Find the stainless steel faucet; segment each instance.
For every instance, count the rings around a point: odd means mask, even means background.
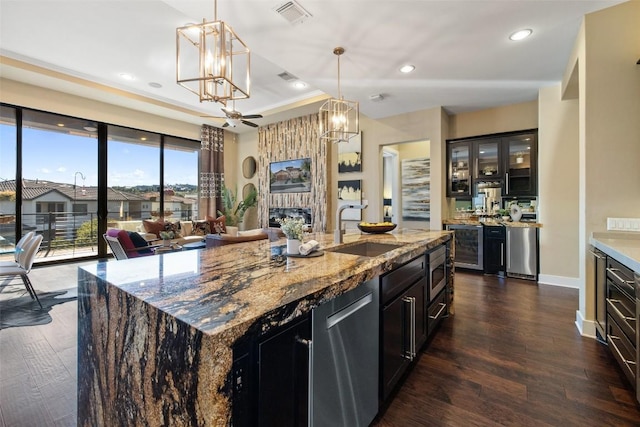
[[[364,210],[369,204],[363,204],[361,205],[345,205],[339,206],[336,212],[336,228],[334,232],[334,243],[338,244],[343,242],[342,235],[343,234],[342,227],[342,221],[341,216],[342,212],[346,209],[359,209]]]

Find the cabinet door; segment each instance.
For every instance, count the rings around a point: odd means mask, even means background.
[[[426,340],[427,331],[426,318],[426,307],[425,292],[426,280],[424,277],[383,308],[381,316],[382,332],[381,392],[383,401],[387,398],[396,385],[417,352]]]
[[[592,247],[590,250],[593,255],[594,262],[595,294],[595,315],[596,337],[606,343],[606,337],[605,333],[607,329],[606,324],[606,300],[607,288],[606,277],[607,255],[604,253]]]
[[[387,398],[411,360],[408,354],[410,325],[409,322],[410,305],[404,300],[405,295],[402,294],[383,308],[381,315],[382,335],[382,349],[381,350],[382,360],[380,365],[381,369],[381,395],[383,402]]]
[[[537,189],[537,165],[536,152],[537,142],[534,134],[521,134],[503,138],[504,150],[505,154],[504,158],[505,172],[505,184],[503,188],[503,196],[535,196]]]
[[[500,180],[503,176],[503,166],[500,161],[501,159],[501,142],[500,138],[493,138],[495,139],[477,140],[474,145],[475,151],[475,178],[483,180]]]
[[[505,242],[504,238],[490,238],[485,239],[484,246],[485,244],[484,263],[484,272],[487,274],[497,274],[505,272],[504,255],[504,250]]]
[[[467,199],[471,197],[472,193],[471,180],[473,171],[471,167],[472,163],[472,159],[471,146],[470,142],[458,142],[456,143],[451,143],[447,145],[448,171],[448,175],[447,196],[462,199]]]
[[[308,395],[309,349],[302,341],[310,338],[310,322],[308,318],[302,321],[285,328],[274,335],[258,343],[258,416],[253,425],[265,426],[306,426],[308,422]]]

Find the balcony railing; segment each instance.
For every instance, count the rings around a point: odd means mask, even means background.
[[[32,231],[44,236],[38,253],[35,262],[56,259],[70,259],[97,255],[98,236],[97,231],[97,217],[96,213],[46,212],[48,213],[22,214],[22,234]],[[14,256],[13,249],[16,241],[15,234],[15,222],[0,223],[0,260],[12,260]],[[181,211],[172,213],[172,220],[183,220],[191,218],[191,211]],[[141,227],[143,214],[139,212],[126,212],[127,221],[140,221]],[[111,213],[107,221],[108,226],[115,226],[120,219],[119,213]],[[144,217],[150,217],[147,212]]]

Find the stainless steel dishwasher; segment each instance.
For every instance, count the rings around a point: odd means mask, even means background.
[[[347,427],[368,426],[378,412],[378,369],[379,347],[379,279],[375,278],[340,296],[314,309],[312,313],[312,355],[311,360],[309,425],[316,427]]]
[[[506,241],[507,263],[506,270],[507,276],[533,280],[537,280],[538,276],[538,227],[522,227],[506,226]]]

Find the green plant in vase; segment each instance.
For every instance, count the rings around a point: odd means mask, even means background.
[[[238,202],[237,190],[234,191],[224,186],[222,197],[222,210],[218,210],[218,215],[224,215],[226,225],[232,226],[236,226],[243,221],[244,215],[249,208],[257,206],[257,190],[254,188],[250,191],[244,199]]]

